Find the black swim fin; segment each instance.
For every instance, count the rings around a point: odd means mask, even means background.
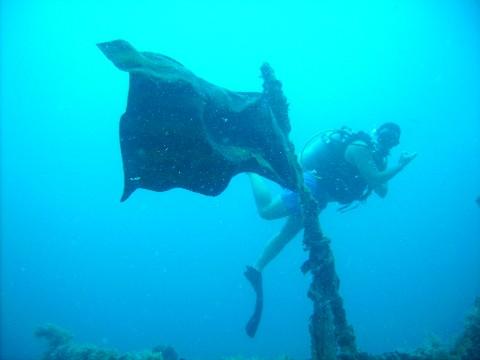
[[[254,311],[247,324],[245,329],[248,336],[253,338],[255,335],[259,325],[261,318],[263,307],[263,296],[262,275],[259,271],[254,268],[248,265],[244,274],[252,286],[256,294],[256,298],[255,307]]]

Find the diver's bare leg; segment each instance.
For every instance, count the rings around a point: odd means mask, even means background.
[[[284,217],[290,214],[290,211],[285,206],[280,196],[273,198],[269,189],[264,180],[261,176],[254,174],[250,173],[248,174],[252,187],[252,189],[258,213],[261,217],[268,220],[276,219]]]
[[[260,213],[261,208],[262,209],[270,204],[272,200],[272,196],[269,189],[265,183],[264,179],[260,176],[252,173],[247,173],[251,184],[254,197],[257,208]]]
[[[286,244],[292,240],[298,233],[303,227],[303,217],[299,214],[295,214],[288,217],[287,221],[281,230],[279,234],[272,239],[265,249],[255,266],[255,269],[262,272],[265,267],[279,254]]]
[[[303,226],[303,218],[300,214],[296,214],[290,216],[279,234],[272,240],[264,251],[255,268],[248,265],[244,274],[255,292],[256,298],[254,311],[246,326],[246,331],[247,335],[253,338],[255,335],[261,319],[263,304],[262,270],[281,250],[299,231]]]

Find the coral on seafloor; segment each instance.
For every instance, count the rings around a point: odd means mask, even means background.
[[[246,357],[239,355],[237,356],[232,356],[222,357],[221,360],[264,360],[264,359],[257,357]],[[283,355],[276,358],[274,359],[277,360],[293,360],[292,358],[285,355]]]
[[[466,319],[464,330],[457,339],[452,349],[449,350],[440,344],[440,341],[434,339],[430,339],[429,345],[424,348],[417,350],[416,354],[420,356],[422,360],[480,360],[480,298],[476,298],[473,309]]]
[[[451,349],[444,347],[439,340],[433,337],[428,340],[427,345],[411,353],[400,352],[396,351],[377,355],[371,355],[367,353],[356,353],[340,354],[336,355],[337,360],[480,360],[480,298],[477,298],[472,311],[466,320],[464,329]],[[103,349],[93,345],[74,344],[72,335],[65,331],[53,325],[48,325],[37,329],[36,336],[45,340],[48,346],[42,360],[180,360],[174,348],[167,346],[158,346],[150,351],[121,354],[114,350]],[[256,358],[249,359],[239,356],[222,358],[225,360],[261,360]],[[282,357],[278,360],[289,360],[289,357]]]
[[[457,339],[454,346],[450,349],[442,345],[438,339],[432,337],[428,340],[426,345],[416,350],[412,353],[398,352],[397,351],[378,355],[370,355],[366,353],[350,354],[343,356],[337,356],[337,360],[480,360],[480,298],[476,298],[471,314],[467,318],[463,332]]]
[[[463,332],[459,338],[458,338],[453,351],[452,352],[458,359],[465,360],[480,360],[480,298],[477,298],[475,302],[473,310],[467,318],[465,327]]]
[[[47,344],[47,349],[42,360],[178,360],[178,355],[172,347],[168,346],[156,346],[153,350],[148,351],[125,353],[120,353],[116,350],[100,348],[94,345],[78,344],[73,341],[73,336],[64,330],[53,325],[47,325],[38,328],[35,333],[36,337],[46,340]]]

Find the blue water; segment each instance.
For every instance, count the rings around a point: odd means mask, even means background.
[[[243,328],[253,306],[253,293],[242,276],[244,265],[254,263],[270,237],[282,226],[282,221],[264,221],[257,215],[246,175],[236,176],[224,193],[214,199],[178,189],[163,194],[139,190],[125,203],[119,203],[123,182],[117,123],[126,106],[128,75],[115,69],[94,44],[120,38],[130,41],[137,49],[165,54],[180,61],[202,78],[236,91],[260,91],[259,66],[266,60],[274,67],[289,100],[293,141],[299,149],[317,131],[346,125],[366,131],[385,121],[395,121],[403,127],[401,145],[391,155],[394,164],[401,151],[418,151],[418,158],[390,182],[390,194],[383,200],[372,197],[364,206],[340,216],[333,204],[320,216],[324,231],[331,239],[348,318],[355,328],[360,349],[371,352],[415,349],[433,333],[447,344],[461,331],[465,315],[480,292],[480,209],[474,201],[480,194],[480,7],[477,1],[262,1],[116,1],[3,0],[1,4],[1,360],[37,360],[46,346],[32,336],[36,326],[51,322],[72,332],[78,341],[132,351],[169,343],[186,359],[214,359],[237,355],[273,358],[285,354],[300,360],[309,357],[308,320],[312,305],[306,297],[309,279],[298,270],[306,256],[298,236],[265,272],[265,312],[256,339],[247,338]]]

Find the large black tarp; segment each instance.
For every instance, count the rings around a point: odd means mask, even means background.
[[[149,52],[138,52],[125,40],[97,44],[101,51],[120,69],[131,74],[127,108],[120,121],[120,140],[124,170],[125,185],[122,200],[126,200],[136,189],[141,188],[156,191],[164,191],[179,187],[207,195],[216,196],[224,190],[233,176],[242,172],[254,172],[272,180],[283,186],[294,190],[298,188],[295,166],[296,160],[288,144],[288,128],[282,125],[276,117],[267,96],[259,92],[234,92],[214,85],[196,76],[181,64],[169,57]]]

